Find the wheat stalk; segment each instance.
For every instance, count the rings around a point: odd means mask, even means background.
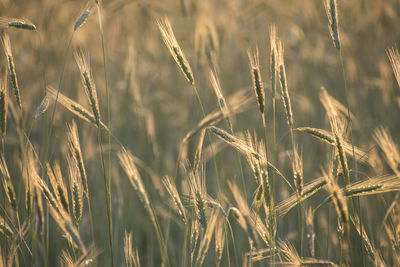
[[[33,186],[33,201],[31,202],[35,203],[36,211],[36,215],[38,220],[38,224],[37,226],[41,234],[45,233],[44,232],[45,220],[45,216],[44,212],[43,203],[41,195],[40,187],[35,183]],[[33,182],[35,182],[34,179]]]
[[[212,239],[218,216],[218,211],[217,213],[216,211],[211,214],[209,223],[206,228],[205,231],[203,238],[199,245],[198,254],[196,259],[195,266],[202,266],[206,255],[209,249],[209,246]]]

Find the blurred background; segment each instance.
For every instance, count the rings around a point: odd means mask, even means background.
[[[340,102],[346,104],[343,75],[339,55],[332,42],[323,1],[233,0],[212,1],[178,0],[155,0],[150,1],[116,0],[102,2],[103,23],[111,106],[111,130],[120,142],[144,163],[138,168],[164,232],[168,237],[168,253],[173,265],[180,265],[184,227],[177,215],[170,207],[169,198],[160,180],[165,175],[173,176],[180,143],[187,132],[194,128],[203,117],[193,90],[182,74],[162,40],[155,20],[166,17],[170,20],[176,37],[193,70],[197,87],[206,114],[219,109],[209,78],[210,65],[208,56],[211,48],[217,67],[223,93],[228,98],[238,91],[252,86],[247,50],[258,46],[260,53],[260,65],[265,85],[268,144],[272,144],[272,98],[270,82],[270,51],[269,26],[275,23],[278,36],[284,44],[286,70],[294,117],[294,127],[306,126],[329,130],[329,122],[318,96],[321,85]],[[96,127],[78,119],[61,105],[57,105],[51,139],[47,140],[53,104],[40,118],[32,119],[45,94],[45,87],[57,88],[63,71],[61,92],[90,110],[73,53],[80,47],[90,54],[90,65],[97,90],[102,118],[106,122],[107,107],[101,38],[94,1],[38,0],[34,1],[0,0],[0,16],[4,17],[28,19],[36,25],[37,31],[6,30],[10,38],[23,106],[22,120],[27,130],[31,129],[29,138],[42,163],[44,159],[46,141],[50,141],[50,162],[59,161],[65,178],[68,177],[68,167],[65,155],[68,151],[67,126],[73,119],[77,120],[82,151],[87,169],[96,247],[101,251],[97,265],[110,267],[104,188]],[[339,26],[350,110],[354,114],[353,129],[353,143],[367,153],[368,164],[358,164],[358,176],[366,178],[391,172],[374,141],[373,132],[378,126],[387,126],[396,143],[400,138],[400,122],[398,114],[400,105],[400,92],[387,55],[387,49],[396,46],[400,39],[400,0],[365,0],[343,1],[338,0]],[[161,259],[151,222],[124,172],[121,168],[116,154],[120,147],[114,139],[108,148],[104,134],[105,150],[112,150],[112,203],[114,258],[116,266],[124,266],[123,238],[125,230],[133,232],[134,246],[138,249],[142,266],[159,265]],[[394,198],[394,192],[384,197],[365,197],[361,201],[366,230],[390,265],[392,259],[390,241],[379,237],[385,233],[376,230],[386,212],[380,206]],[[304,180],[308,183],[321,175],[321,169],[331,157],[331,147],[303,133],[295,133],[299,149],[303,153]],[[24,206],[24,185],[22,181],[21,158],[15,123],[10,114],[5,145],[5,156],[23,214]],[[273,157],[276,165],[286,177],[292,177],[290,136],[282,101],[277,98],[277,154]],[[216,157],[225,203],[234,203],[226,182],[239,179],[240,175],[236,152],[230,147],[222,146]],[[263,137],[263,127],[255,96],[246,109],[232,117],[235,132],[243,133],[247,130]],[[326,257],[326,224],[334,218],[332,208],[330,218],[326,209],[315,213],[316,257],[337,261],[340,257],[333,244]],[[48,266],[58,266],[60,252],[66,245],[55,223],[50,217],[48,237],[51,243],[48,260]],[[278,233],[281,239],[297,242],[297,212],[293,210],[278,220]],[[228,248],[236,254],[237,259],[230,262],[232,266],[241,265],[243,254],[249,250],[246,235],[235,222],[231,224],[234,229],[236,246]],[[209,160],[205,165],[207,192],[213,199],[218,198],[214,164]],[[247,200],[250,204],[256,186],[250,169],[242,156],[242,164],[247,187]],[[89,217],[84,215],[79,231],[86,246],[91,243]],[[283,201],[291,192],[278,178],[275,202]],[[73,27],[76,20],[88,7],[92,11],[85,24],[74,32]],[[187,157],[191,162],[197,145],[197,136],[189,141]],[[176,181],[179,190],[185,186],[186,173],[180,167]],[[33,259],[37,266],[44,264],[42,257],[44,248],[39,246]],[[326,196],[325,192],[310,199],[306,206],[317,206]],[[7,65],[4,53],[0,53],[0,70],[5,70]],[[227,266],[228,261],[225,254],[222,261],[222,266]],[[210,256],[205,263],[213,265],[214,260]],[[212,142],[220,143],[215,136],[210,135]],[[206,137],[203,149],[211,145]],[[30,256],[23,251],[27,262]],[[218,126],[224,128],[225,124],[221,121]],[[66,49],[71,38],[71,48]],[[86,204],[83,213],[88,213]],[[15,100],[10,91],[10,99]]]

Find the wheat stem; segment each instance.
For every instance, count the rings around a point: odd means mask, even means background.
[[[101,3],[97,2],[97,6],[99,27],[99,32],[100,30],[102,48],[103,62],[104,75],[106,91],[107,107],[108,128],[110,129],[108,133],[108,146],[111,147],[111,134],[110,134],[111,128],[111,114],[110,97],[108,85],[107,61],[106,56],[105,49],[104,32],[103,27],[101,9],[100,4]],[[112,169],[111,162],[111,150],[108,150],[108,182],[106,176],[105,169],[103,175],[105,176],[103,182],[108,183],[108,187],[106,184],[107,206],[109,226],[109,237],[111,257],[111,265],[114,266],[113,242],[112,239],[112,224],[111,201],[111,167]],[[101,142],[100,131],[99,131],[99,139]],[[104,162],[103,163],[103,168],[105,167]],[[104,160],[102,154],[102,161]]]

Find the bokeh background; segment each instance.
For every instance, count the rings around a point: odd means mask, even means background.
[[[144,162],[139,169],[164,233],[168,236],[168,253],[173,265],[179,265],[182,251],[184,228],[170,202],[160,178],[166,175],[173,176],[180,141],[203,117],[193,90],[187,82],[165,46],[156,23],[157,19],[168,17],[171,22],[175,35],[193,70],[198,90],[207,114],[219,108],[209,78],[210,65],[206,55],[209,47],[205,25],[212,29],[216,43],[213,51],[224,95],[228,97],[242,89],[252,87],[247,50],[258,46],[260,53],[260,64],[265,85],[268,144],[272,144],[272,105],[270,84],[269,39],[269,26],[275,23],[278,37],[284,42],[286,68],[290,95],[292,100],[295,127],[307,126],[329,130],[329,122],[318,96],[321,85],[341,103],[346,104],[343,75],[338,52],[333,46],[323,1],[272,0],[230,1],[159,0],[145,1],[114,0],[101,2],[111,103],[112,132],[125,147]],[[10,37],[23,104],[22,120],[30,132],[29,138],[41,162],[44,158],[53,104],[40,118],[32,119],[44,96],[46,86],[57,88],[62,70],[64,74],[61,92],[90,110],[73,54],[78,48],[84,48],[90,55],[90,63],[99,98],[101,113],[106,123],[107,108],[101,39],[95,2],[49,0],[0,0],[0,16],[29,19],[37,26],[37,32],[6,29]],[[400,38],[400,0],[365,0],[343,1],[338,0],[339,25],[346,80],[349,90],[349,107],[354,116],[353,131],[354,144],[366,151],[369,163],[358,166],[359,176],[365,178],[391,172],[373,138],[373,131],[380,126],[387,126],[396,143],[399,139],[399,122],[400,93],[386,50],[397,45]],[[94,226],[95,243],[100,252],[97,262],[98,266],[110,266],[107,227],[106,204],[96,127],[76,118],[61,105],[57,105],[50,144],[50,162],[59,161],[64,175],[67,180],[67,124],[76,119],[88,175]],[[116,156],[119,146],[114,139],[109,148],[104,140],[105,148],[112,150],[112,203],[114,258],[116,266],[124,266],[123,238],[125,230],[133,232],[134,246],[138,249],[142,266],[159,265],[161,260],[156,238],[150,221]],[[381,208],[394,197],[394,192],[381,197],[365,197],[361,201],[366,230],[389,264],[393,263],[392,245],[381,225],[385,210]],[[306,183],[320,176],[322,168],[332,156],[330,147],[303,133],[294,133],[303,155],[304,177]],[[21,168],[21,152],[15,123],[10,114],[5,145],[5,156],[23,214],[24,206],[24,187]],[[287,177],[291,177],[291,141],[282,102],[277,98],[277,153],[274,157],[275,164]],[[328,208],[315,213],[316,253],[318,257],[338,262],[337,239],[326,235],[328,220],[335,222],[333,207],[328,218]],[[216,157],[226,203],[234,203],[226,182],[240,177],[236,151],[224,145]],[[255,97],[246,109],[232,118],[235,131],[244,133],[247,129],[263,137],[263,127]],[[48,237],[50,244],[48,266],[59,266],[60,251],[67,246],[58,228],[50,216],[48,232],[38,239]],[[298,242],[297,213],[294,209],[278,221],[280,239]],[[237,223],[233,223],[236,247],[230,247],[232,255],[235,250],[237,260],[231,259],[231,266],[241,265],[243,254],[249,250],[246,236]],[[208,195],[217,198],[216,176],[212,160],[204,163]],[[39,244],[31,258],[22,248],[20,263],[24,265],[32,261],[37,266],[44,264],[45,249]],[[249,204],[256,186],[249,167],[242,156]],[[70,49],[66,50],[76,19],[88,7],[93,9],[87,20],[73,35]],[[89,217],[84,215],[80,228],[80,233],[85,244],[91,244]],[[277,180],[276,202],[283,200],[290,192],[283,182]],[[189,141],[187,157],[191,162],[198,141],[196,137]],[[306,206],[316,206],[327,196],[325,191],[309,200]],[[185,173],[181,167],[176,181],[179,189],[185,184]],[[4,71],[7,65],[4,53],[0,53],[0,69]],[[326,255],[326,238],[333,244]],[[213,256],[206,259],[206,265],[214,265]],[[229,261],[224,254],[222,265],[227,266]],[[8,207],[1,203],[2,210],[10,211]],[[220,140],[210,135],[213,143]],[[207,137],[203,146],[210,146]],[[3,239],[1,243],[3,248],[7,241]]]

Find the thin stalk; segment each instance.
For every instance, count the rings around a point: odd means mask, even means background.
[[[244,177],[243,169],[242,165],[239,151],[236,150],[237,157],[238,159],[241,176],[242,184],[244,192],[244,196],[246,200],[247,198],[247,191],[245,182]],[[227,254],[228,267],[230,267],[230,260],[229,245],[229,241],[227,237],[226,225],[224,227],[225,243]],[[228,126],[230,129],[232,135],[234,136],[234,132],[232,123],[227,121]]]
[[[301,201],[300,204],[298,207],[298,216],[300,231],[299,231],[301,236],[300,237],[300,250],[301,254],[303,253],[304,229],[303,210],[303,206]],[[293,126],[290,126],[290,130],[291,140],[292,145],[293,153],[295,153],[296,145],[294,136],[293,131]],[[300,199],[301,197],[298,192],[298,198]],[[294,154],[293,155],[294,157]]]
[[[162,265],[167,264],[165,265],[170,266],[170,262],[168,256],[166,252],[167,247],[164,239],[162,233],[161,228],[158,221],[157,217],[154,215],[155,219],[153,223],[156,231],[157,239],[159,244],[162,260]],[[150,206],[153,214],[156,214],[151,202],[150,201]]]
[[[2,243],[5,243],[5,251],[6,255],[8,255],[8,251],[7,253],[8,247],[8,242],[6,242],[7,240],[5,236],[3,236],[2,239]],[[2,153],[4,157],[4,153],[5,149],[4,150],[5,144],[5,140],[6,136],[5,135],[2,139],[1,153]],[[3,201],[3,207],[5,207],[6,203],[6,194],[4,194]],[[5,209],[3,209],[3,223],[5,226]],[[6,260],[5,264],[7,265],[7,258],[6,256]]]
[[[275,89],[273,94],[272,101],[272,106],[273,112],[272,110],[273,116],[272,120],[273,126],[273,153],[272,158],[274,163],[277,164],[277,153],[276,132],[276,100]],[[272,190],[271,194],[274,199],[276,188],[276,178],[274,173],[273,172],[271,173],[272,177]],[[275,229],[272,234],[272,241],[271,248],[274,250],[276,234],[275,236],[276,231]],[[272,266],[274,266],[275,260],[275,253],[273,253],[271,259],[272,257]],[[272,211],[274,218],[275,216],[275,205],[273,205],[273,209]],[[272,86],[275,87],[275,80],[272,81]],[[273,221],[276,222],[276,220]]]
[[[275,220],[274,221],[275,213],[275,206],[273,200],[273,196],[272,198],[271,205],[269,213],[270,229],[270,237],[272,237],[271,242],[271,250],[274,248],[275,244],[275,227],[276,225],[274,224]],[[266,114],[262,113],[262,118],[264,134],[265,146],[265,151],[267,159],[267,161],[269,160],[267,136],[267,131],[266,126],[265,115]],[[273,253],[271,259],[271,265],[274,266],[275,264],[275,253]],[[267,169],[268,175],[268,180],[269,178],[269,173]]]
[[[211,152],[213,155],[213,162],[216,174],[216,178],[218,190],[218,199],[220,202],[221,198],[221,194],[220,181],[219,173],[217,165],[215,156],[213,150],[211,138],[207,128],[207,137],[209,141],[210,144]],[[196,97],[198,101],[202,111],[203,117],[206,117],[205,111],[200,97],[197,89],[195,85],[192,85],[193,88],[195,92]]]
[[[2,209],[3,211],[3,223],[5,226],[6,209],[5,211],[6,203],[6,191],[3,198],[3,205],[4,209]],[[2,238],[2,242],[6,243],[5,244],[5,252],[7,256],[8,254],[8,244],[7,239],[4,234],[4,236]],[[6,256],[6,261],[5,263],[7,267],[8,265],[7,260],[8,260]],[[3,148],[4,146],[4,138],[3,140]],[[3,156],[4,154],[4,147],[3,149]]]
[[[164,263],[165,255],[169,254],[168,253],[168,249],[167,246],[170,233],[170,227],[171,219],[168,219],[167,222],[165,237],[163,245],[163,252],[164,256],[162,256],[163,258],[163,265]],[[170,267],[170,265],[169,259],[168,257],[168,262],[167,262]],[[161,230],[160,226],[158,226],[160,230]]]
[[[357,182],[358,178],[358,170],[357,161],[355,155],[355,149],[354,144],[353,133],[352,120],[350,114],[349,95],[349,91],[347,86],[347,82],[342,53],[342,52],[341,48],[339,51],[339,55],[342,72],[344,82],[345,94],[347,110],[347,115],[349,123],[350,131],[350,135],[352,147],[352,151],[353,161],[355,172],[355,179]],[[362,223],[362,212],[360,208],[358,210],[360,221],[360,234],[358,239],[360,246],[359,246],[362,257],[362,264],[365,265],[365,258],[364,251],[362,248],[363,239],[362,235],[363,235],[361,227]],[[357,207],[360,207],[360,202],[359,197],[356,197],[357,205]],[[354,213],[355,212],[354,205],[355,207],[353,198],[351,201],[353,209]]]
[[[230,261],[229,245],[228,234],[226,229],[226,225],[229,223],[229,221],[227,221],[227,224],[224,224],[224,229],[225,241],[226,245],[227,257],[228,267],[230,267],[231,266]],[[222,262],[222,259],[221,260]]]
[[[331,214],[330,209],[331,205],[329,203],[328,208],[328,219],[327,217],[328,223],[327,231],[326,244],[326,253],[325,258],[329,258],[329,242],[330,238],[331,224]]]
[[[184,240],[182,251],[182,266],[187,266],[186,263],[186,259],[187,261],[186,257],[187,251],[186,252],[187,246],[187,241],[188,237],[189,227],[188,223],[185,223],[185,227]]]
[[[91,231],[91,233],[92,243],[95,244],[94,233],[93,220],[91,208],[90,201],[88,197],[87,198],[88,206],[89,216],[89,220]],[[95,266],[97,265],[95,264],[94,264]],[[96,259],[95,260],[96,262]]]
[[[274,95],[273,98],[273,102],[272,100],[273,110],[273,154],[275,157],[277,150],[276,144],[277,146],[276,139],[276,100]]]
[[[55,113],[58,101],[58,97],[61,90],[64,73],[67,60],[67,56],[72,42],[73,37],[73,33],[72,33],[69,40],[65,51],[63,65],[62,67],[58,85],[57,92],[55,99],[54,105],[51,116],[50,123],[50,127],[48,135],[47,140],[45,151],[45,161],[48,161],[49,147],[53,129],[53,123],[55,115]]]
[[[65,51],[63,65],[61,71],[60,77],[53,109],[50,120],[50,127],[47,139],[44,159],[45,157],[45,162],[49,162],[49,156],[50,142],[53,130],[53,123],[58,100],[59,92],[60,94],[63,79],[64,75],[65,66],[66,66],[67,57],[71,44],[73,37],[73,33],[72,33],[69,40]],[[47,267],[48,265],[49,247],[49,213],[48,206],[46,206],[46,210],[45,214],[46,220],[46,234],[45,247],[46,253],[45,266]],[[48,178],[46,174],[45,173],[46,179],[46,183],[48,179]]]
[[[106,175],[106,172],[104,159],[102,141],[100,127],[98,127],[98,141],[101,151],[101,161],[102,165],[104,182],[105,188],[106,201],[107,205],[107,209],[109,232],[109,242],[111,258],[111,266],[114,266],[113,259],[113,251],[112,230],[112,224],[111,203],[111,198],[109,186]]]
[[[104,33],[103,28],[101,10],[99,1],[97,3],[98,18],[99,24],[99,28],[101,36],[102,49],[103,59],[103,63],[105,83],[106,91],[107,105],[107,109],[108,127],[110,130],[108,133],[108,146],[111,147],[111,133],[110,135],[111,127],[111,118],[110,101],[110,97],[108,85],[107,63],[105,49]],[[112,266],[114,266],[113,258],[112,237],[112,228],[111,224],[112,220],[111,215],[112,217],[111,210],[111,167],[112,169],[111,162],[111,148],[108,151],[108,194],[107,192],[108,198],[108,206],[109,226],[110,246],[111,250]],[[103,165],[104,168],[104,162]],[[106,178],[105,181],[106,183]]]
[[[238,160],[241,176],[242,184],[244,192],[244,196],[246,200],[247,198],[247,191],[245,182],[244,177],[243,169],[242,165],[239,151],[236,150],[236,152]],[[228,126],[230,129],[230,131],[233,136],[235,135],[234,132],[232,123],[227,122]]]

